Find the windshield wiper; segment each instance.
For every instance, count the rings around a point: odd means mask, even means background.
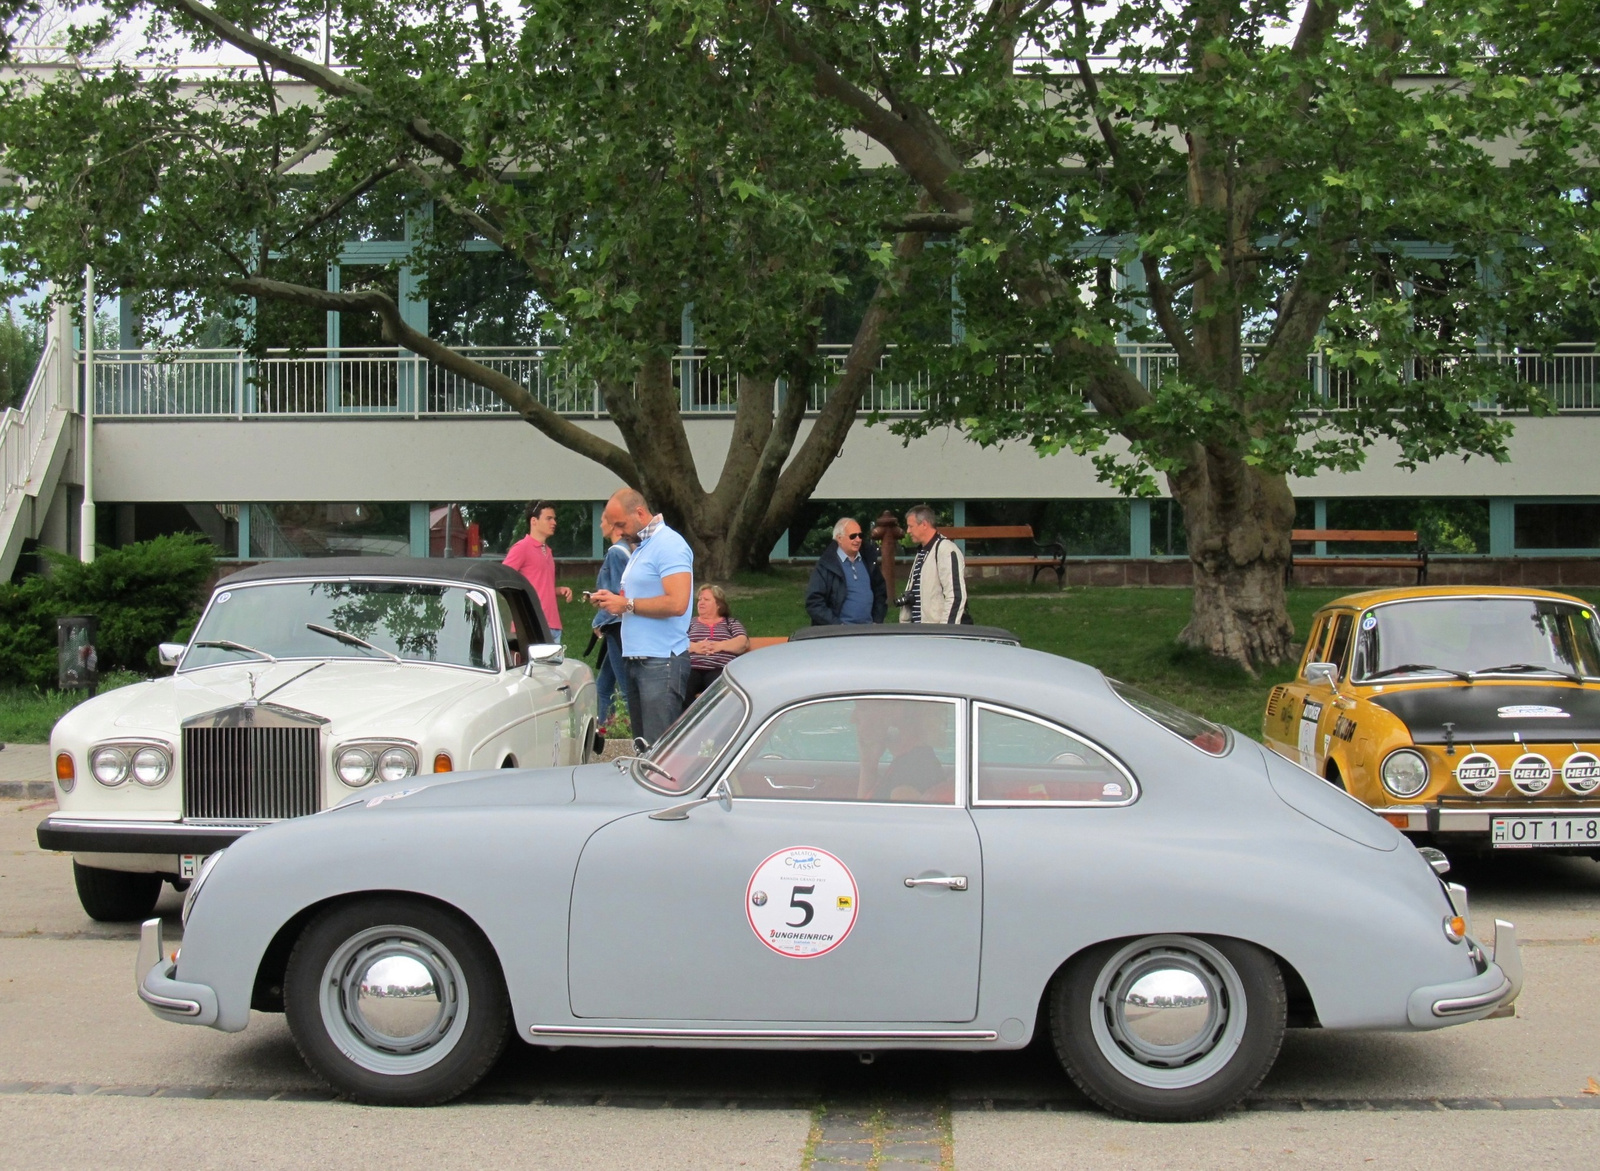
[[[627,756],[616,758],[614,762],[620,771],[627,771],[628,766],[632,764],[638,764],[646,770],[657,774],[664,778],[676,789],[681,789],[681,785],[677,778],[662,766],[642,756]]]
[[[305,628],[344,643],[369,649],[387,657],[397,663],[405,662],[399,656],[375,645],[349,632],[308,622]]]
[[[1473,672],[1474,676],[1502,673],[1536,672],[1553,674],[1581,685],[1584,681],[1581,675],[1571,672],[1564,671],[1552,665],[1541,665],[1526,663],[1512,663],[1494,667],[1481,669]]]
[[[220,649],[256,655],[274,664],[278,661],[276,657],[266,652],[252,646],[231,640],[205,640],[192,643],[195,647]]]
[[[1364,682],[1397,674],[1430,671],[1445,673],[1470,683],[1473,679],[1473,674],[1463,671],[1429,664],[1413,663],[1406,663],[1365,676]]]

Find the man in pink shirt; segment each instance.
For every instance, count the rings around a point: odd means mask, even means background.
[[[573,600],[570,587],[556,587],[554,557],[549,542],[557,528],[556,506],[548,501],[536,500],[526,508],[525,517],[529,526],[529,535],[514,544],[503,561],[505,565],[520,572],[529,581],[540,601],[553,642],[560,642],[562,621],[557,602],[557,595],[566,602]]]

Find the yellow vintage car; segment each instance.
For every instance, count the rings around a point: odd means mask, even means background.
[[[1316,612],[1296,681],[1272,688],[1262,726],[1268,747],[1349,792],[1416,840],[1450,850],[1535,849],[1600,857],[1600,619],[1589,602],[1546,590],[1499,587],[1422,587],[1365,592],[1340,598]]]

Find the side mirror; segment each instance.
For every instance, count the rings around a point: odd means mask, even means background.
[[[180,661],[186,649],[186,644],[174,643],[160,643],[158,647],[158,656],[160,664],[167,667],[176,667]]]
[[[543,663],[549,665],[558,665],[564,661],[564,645],[557,643],[536,644],[527,648],[527,658],[530,665],[534,663]]]
[[[731,811],[732,795],[726,779],[722,777],[704,797],[656,811],[648,815],[651,820],[686,820],[691,809],[714,802],[718,803],[724,811]]]
[[[1307,664],[1304,674],[1306,681],[1313,684],[1324,683],[1331,688],[1336,689],[1339,681],[1339,668],[1337,664],[1325,662],[1315,662]]]

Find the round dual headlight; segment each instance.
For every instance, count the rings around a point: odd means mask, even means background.
[[[171,759],[166,749],[151,745],[138,748],[132,756],[131,767],[133,778],[141,785],[152,788],[163,784],[171,774]]]
[[[376,769],[376,762],[371,752],[361,747],[344,748],[339,754],[336,763],[336,770],[341,781],[348,786],[357,787],[367,784],[373,779]]]
[[[377,774],[381,781],[397,781],[416,774],[417,768],[416,757],[407,749],[399,746],[386,749],[379,755],[377,763]]]
[[[341,750],[336,758],[335,767],[341,781],[349,787],[359,787],[374,781],[396,781],[415,775],[417,771],[416,755],[405,746],[353,745]]]
[[[90,763],[91,771],[97,781],[106,787],[115,787],[125,782],[129,774],[129,756],[122,748],[109,746],[97,749],[91,754]]]
[[[1414,749],[1404,748],[1391,753],[1384,761],[1380,770],[1381,781],[1385,789],[1398,798],[1411,798],[1421,793],[1428,783],[1429,769],[1425,758]]]

